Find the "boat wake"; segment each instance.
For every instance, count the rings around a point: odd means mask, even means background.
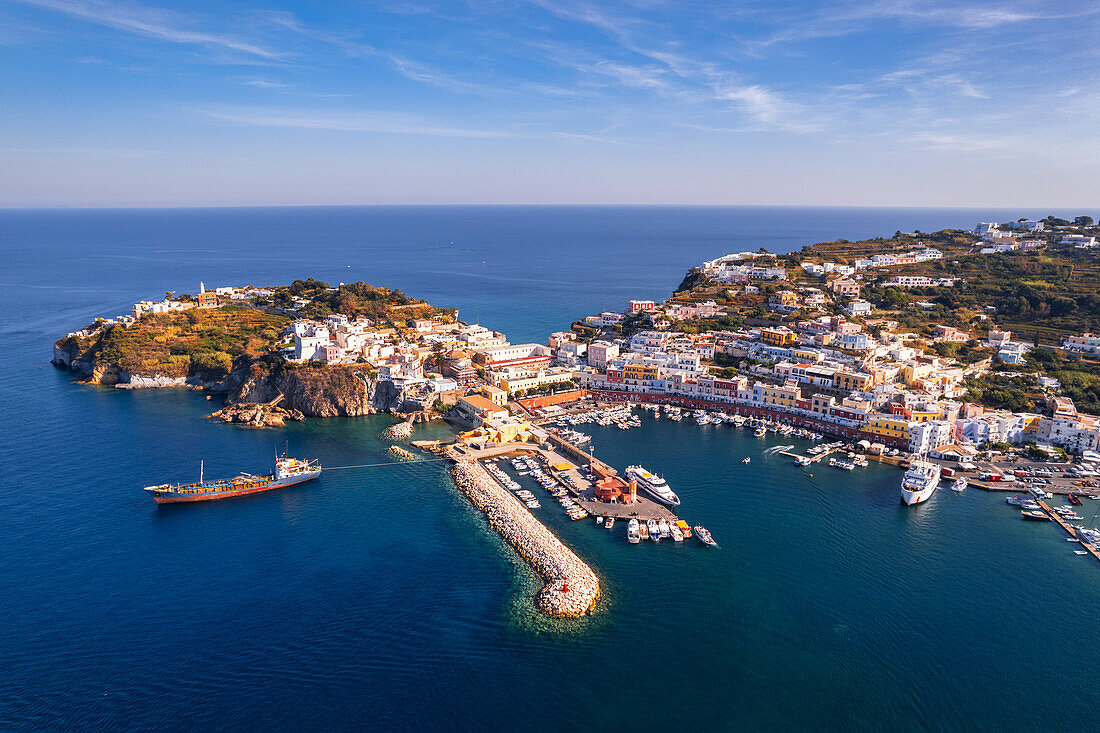
[[[795,445],[786,445],[774,446],[767,449],[762,452],[766,455],[773,455],[779,453],[783,451],[788,451],[793,449]]]

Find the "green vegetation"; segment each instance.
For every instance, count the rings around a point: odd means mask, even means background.
[[[276,305],[283,308],[291,308],[295,298],[307,299],[311,302],[302,309],[303,316],[320,318],[337,313],[353,318],[364,316],[377,324],[404,327],[408,321],[415,319],[436,319],[448,322],[455,320],[455,310],[436,308],[425,302],[406,295],[399,289],[391,290],[387,288],[373,286],[361,281],[335,287],[313,278],[296,280],[287,287],[278,289],[273,299]]]
[[[1031,374],[1007,374],[994,372],[967,379],[965,383],[968,389],[968,400],[990,408],[1007,410],[1015,412],[1037,412],[1043,396],[1038,380]]]
[[[942,341],[933,343],[931,347],[934,352],[941,357],[953,359],[964,364],[973,364],[992,357],[994,353],[993,348],[981,346],[978,341],[972,340],[966,343],[946,342]]]
[[[277,350],[282,333],[292,320],[288,316],[237,306],[225,306],[211,309],[194,309],[178,313],[147,314],[130,326],[118,324],[108,326],[91,339],[62,338],[57,344],[74,346],[82,359],[94,358],[99,366],[114,366],[133,375],[179,377],[201,374],[209,378],[217,378],[231,371],[236,360],[242,356],[257,357]]]

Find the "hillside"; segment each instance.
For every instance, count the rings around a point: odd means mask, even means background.
[[[89,325],[90,336],[70,335],[55,342],[55,361],[72,368],[99,383],[111,383],[126,375],[172,379],[195,377],[207,381],[224,378],[242,357],[255,358],[276,351],[292,318],[285,315],[252,308],[230,305],[217,308],[194,309],[182,312],[144,315],[131,325],[112,324],[101,327]]]

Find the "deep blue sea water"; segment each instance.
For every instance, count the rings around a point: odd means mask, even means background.
[[[281,283],[302,276],[393,285],[523,340],[541,340],[578,317],[671,292],[689,266],[726,252],[761,247],[783,252],[817,241],[1045,215],[1047,211],[629,207],[386,207],[382,208],[0,212],[0,386],[6,408],[0,434],[0,726],[9,729],[92,727],[176,729],[561,729],[565,727],[771,729],[1088,729],[1098,705],[1100,566],[1075,554],[1054,528],[1021,522],[997,494],[942,492],[915,510],[898,506],[896,470],[876,465],[853,473],[801,469],[762,451],[775,443],[729,427],[644,419],[636,431],[593,428],[598,455],[620,468],[637,460],[664,473],[683,498],[682,516],[709,526],[723,547],[631,545],[588,522],[570,523],[550,500],[537,513],[602,576],[605,592],[598,614],[576,623],[549,622],[532,609],[530,596],[540,583],[454,488],[443,464],[427,462],[359,471],[332,471],[310,484],[238,501],[158,509],[139,489],[148,482],[191,478],[203,457],[208,476],[266,469],[277,447],[336,466],[388,461],[385,417],[309,421],[278,432],[245,430],[206,422],[212,404],[193,392],[89,389],[48,364],[52,340],[96,317],[125,312],[134,300],[224,284]],[[432,425],[418,437],[447,431]]]

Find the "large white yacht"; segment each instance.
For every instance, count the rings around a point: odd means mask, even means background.
[[[626,470],[626,477],[635,479],[639,488],[644,490],[656,500],[667,505],[676,506],[680,504],[679,498],[669,487],[664,479],[651,473],[640,466],[628,466]]]
[[[939,485],[941,470],[939,465],[918,457],[913,460],[902,481],[901,501],[907,505],[919,504],[929,499]]]

